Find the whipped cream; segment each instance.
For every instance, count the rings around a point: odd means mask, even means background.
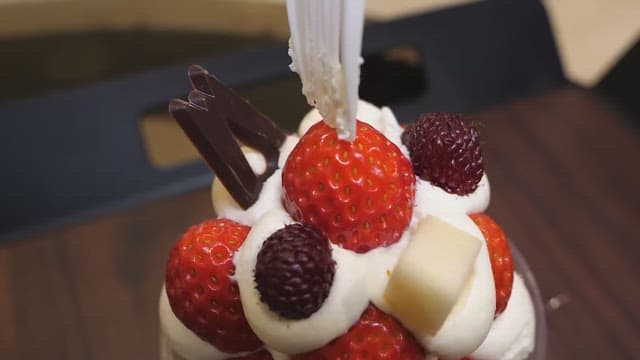
[[[245,315],[251,327],[257,335],[268,347],[287,354],[294,354],[309,351],[322,346],[348,330],[358,319],[368,304],[366,277],[366,268],[363,263],[358,261],[356,254],[332,245],[332,256],[336,262],[336,270],[329,294],[320,308],[308,318],[296,320],[286,319],[271,311],[260,299],[255,280],[255,269],[257,256],[265,240],[273,233],[286,225],[294,222],[283,209],[275,209],[270,211],[253,226],[242,246],[233,259],[236,266],[236,278]]]
[[[294,222],[283,209],[277,208],[266,213],[252,228],[234,260],[243,309],[248,322],[256,334],[268,347],[287,354],[297,354],[318,348],[346,332],[357,320],[368,304],[372,302],[382,310],[393,313],[383,296],[389,276],[411,236],[407,230],[399,242],[389,247],[381,247],[363,254],[358,254],[331,244],[333,258],[336,262],[336,271],[329,295],[319,310],[308,318],[297,320],[284,319],[269,309],[260,299],[254,276],[257,256],[265,240],[273,233],[286,225]],[[441,329],[432,337],[414,333],[424,346],[441,355],[453,357],[468,354],[480,345],[489,331],[495,310],[495,296],[493,279],[486,246],[484,242],[475,264],[473,277]],[[446,222],[478,238],[482,238],[482,234],[470,218],[462,213],[453,213],[442,217]]]
[[[462,195],[452,194],[433,184],[416,176],[416,189],[414,213],[414,220],[420,219],[431,214],[435,215],[444,213],[461,212],[467,214],[479,213],[485,211],[489,205],[490,197],[490,186],[488,176],[484,173],[475,191],[466,195]]]
[[[383,134],[393,143],[408,157],[408,151],[401,141],[401,135],[403,130],[390,108],[386,107],[380,108],[364,100],[358,100],[357,107],[356,119],[367,123]],[[299,125],[298,130],[298,136],[303,136],[310,127],[323,119],[319,111],[315,107],[304,116]]]
[[[526,359],[533,349],[535,336],[535,319],[534,310],[531,297],[522,278],[519,274],[514,273],[514,278],[511,296],[507,305],[503,313],[498,316],[493,322],[489,334],[480,347],[473,352],[470,356],[475,360],[522,360]]]

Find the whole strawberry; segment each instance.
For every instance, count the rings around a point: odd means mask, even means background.
[[[292,358],[296,360],[315,360],[338,359],[361,360],[359,359],[402,360],[425,359],[425,354],[422,347],[408,330],[394,318],[370,304],[356,324],[350,328],[348,332],[321,348],[308,353],[300,354]]]
[[[332,243],[359,253],[366,252],[379,246],[386,246],[397,242],[408,225],[412,215],[415,191],[415,179],[409,160],[384,135],[365,123],[357,121],[357,134],[353,142],[338,140],[336,130],[320,121],[310,128],[301,139],[288,158],[283,170],[283,201],[286,209],[294,219],[312,226],[323,232]]]
[[[171,250],[166,270],[166,290],[172,310],[185,326],[190,329],[201,338],[209,342],[222,351],[230,353],[256,350],[262,343],[253,332],[246,321],[240,301],[237,283],[232,277],[234,273],[233,254],[244,241],[250,228],[226,219],[215,219],[205,221],[188,229]]]
[[[495,285],[496,297],[496,315],[502,313],[506,307],[511,294],[513,282],[513,262],[508,242],[503,231],[492,218],[483,213],[471,214],[471,218],[480,229],[486,241],[490,258]]]
[[[484,173],[483,161],[478,132],[474,127],[466,124],[462,116],[458,114],[448,113],[428,113],[420,115],[416,121],[405,129],[402,135],[402,141],[409,151],[414,171],[421,179],[426,180],[452,194],[464,195],[474,192]]]

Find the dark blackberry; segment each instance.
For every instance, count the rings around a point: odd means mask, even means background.
[[[255,271],[255,277],[261,301],[269,306],[271,310],[287,319],[300,319],[308,317],[320,308],[329,293],[335,272],[335,262],[332,258],[330,245],[328,239],[311,227],[301,224],[293,224],[284,227],[275,232],[264,242],[258,255]]]
[[[416,121],[405,129],[402,135],[402,142],[409,150],[414,172],[421,179],[426,180],[452,194],[465,195],[472,193],[476,188],[482,177],[484,171],[483,160],[478,131],[473,126],[466,124],[462,115],[451,113],[427,113],[420,115]]]

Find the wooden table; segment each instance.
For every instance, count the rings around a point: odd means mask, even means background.
[[[564,88],[496,107],[472,116],[480,125],[493,193],[489,213],[494,215],[527,258],[536,275],[545,299],[563,306],[549,307],[549,359],[631,359],[640,357],[640,268],[636,265],[640,250],[640,128],[610,104],[591,92],[574,88]],[[184,228],[212,215],[208,188],[93,219],[87,222],[37,234],[0,247],[0,359],[157,359],[157,305],[168,249]]]

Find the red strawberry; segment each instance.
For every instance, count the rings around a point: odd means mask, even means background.
[[[232,259],[234,253],[244,241],[250,228],[226,219],[212,219],[191,227],[174,246],[171,251],[166,270],[166,289],[171,307],[176,316],[190,329],[201,338],[209,342],[222,351],[230,353],[255,350],[261,346],[261,342],[253,332],[246,321],[240,301],[237,283],[232,277],[235,269]]]
[[[482,232],[487,244],[494,278],[496,294],[496,315],[502,313],[506,307],[511,294],[513,281],[513,262],[508,242],[503,231],[492,218],[484,213],[472,214],[471,218]]]
[[[336,130],[320,121],[309,129],[291,153],[283,169],[283,201],[287,210],[294,219],[309,224],[323,232],[331,242],[359,253],[363,253],[379,246],[387,246],[398,241],[411,219],[415,189],[415,179],[410,162],[384,135],[365,123],[357,121],[357,134],[353,142],[338,140]]]
[[[398,360],[425,359],[425,354],[423,348],[408,330],[394,318],[370,304],[357,323],[349,329],[347,333],[335,339],[323,347],[308,353],[302,354],[292,357],[296,360],[311,360],[344,359],[356,360],[363,359],[379,359]]]

